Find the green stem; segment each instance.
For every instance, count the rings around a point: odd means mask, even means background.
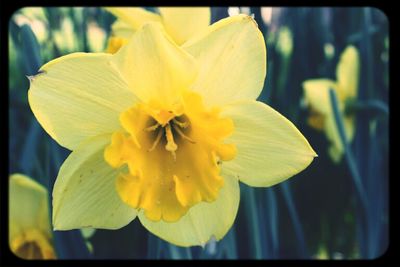
[[[343,122],[342,117],[339,111],[336,93],[333,89],[330,89],[329,92],[330,101],[332,106],[333,111],[335,120],[341,141],[345,150],[345,157],[349,168],[359,196],[363,207],[365,212],[367,211],[368,203],[366,195],[365,190],[362,183],[360,174],[355,162],[353,154],[347,141]]]
[[[260,231],[259,218],[257,208],[257,203],[254,188],[250,187],[246,187],[246,191],[243,193],[245,193],[247,209],[246,208],[247,213],[247,217],[249,220],[250,224],[249,228],[250,234],[251,237],[253,242],[251,244],[252,248],[251,248],[254,259],[262,259],[263,254],[262,253],[262,249]]]

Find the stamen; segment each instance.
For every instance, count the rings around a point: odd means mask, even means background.
[[[176,151],[178,146],[177,145],[174,141],[172,132],[170,124],[169,123],[165,126],[166,134],[167,143],[165,147],[166,149],[167,150],[171,152],[174,158],[174,160],[176,160],[176,156],[175,151]]]
[[[189,122],[187,121],[183,122],[179,121],[175,118],[174,117],[173,122],[178,125],[182,128],[187,128],[189,126]]]
[[[179,127],[175,124],[173,124],[173,127],[180,136],[185,139],[194,144],[195,143],[197,143],[194,140],[184,134]]]
[[[157,123],[153,125],[144,129],[147,131],[153,131],[157,129],[160,125],[161,124]]]
[[[163,130],[161,129],[160,129],[152,146],[148,151],[150,152],[153,151],[161,139]]]

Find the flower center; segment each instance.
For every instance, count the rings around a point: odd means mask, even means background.
[[[182,139],[192,143],[196,143],[188,136],[184,133],[187,131],[190,124],[189,121],[184,119],[185,116],[179,116],[181,117],[176,117],[172,119],[168,122],[164,126],[155,120],[154,119],[154,124],[144,129],[147,131],[152,132],[157,132],[156,136],[152,145],[149,151],[153,151],[157,146],[160,142],[160,141],[164,136],[165,149],[171,153],[176,162],[176,151],[178,147],[176,140]]]
[[[118,194],[125,203],[135,208],[144,210],[148,219],[155,221],[177,221],[194,205],[203,201],[210,202],[215,201],[224,182],[220,174],[220,164],[224,161],[233,159],[236,154],[236,147],[232,144],[224,144],[223,140],[234,131],[232,119],[219,117],[219,108],[206,109],[203,105],[201,97],[192,92],[183,94],[181,105],[168,109],[142,104],[137,104],[120,115],[120,121],[124,130],[113,134],[111,143],[104,151],[105,160],[114,168],[120,168],[120,174],[117,178],[116,187]]]

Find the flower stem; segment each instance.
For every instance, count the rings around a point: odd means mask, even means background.
[[[345,149],[345,155],[346,161],[350,171],[358,194],[362,205],[365,212],[368,206],[367,203],[368,203],[366,195],[356,163],[352,152],[346,138],[343,121],[339,111],[336,93],[333,89],[329,89],[329,95],[331,104],[333,111],[336,124],[339,135],[342,143]]]

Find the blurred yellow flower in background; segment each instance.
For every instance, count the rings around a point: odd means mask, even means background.
[[[151,21],[161,23],[170,37],[179,45],[181,45],[194,36],[195,34],[204,30],[209,26],[211,15],[210,8],[206,7],[176,7],[178,8],[170,7],[158,8],[158,14],[148,11],[143,8],[133,7],[107,7],[106,9],[116,16],[117,20],[112,25],[112,35],[109,39],[108,43],[107,52],[111,53],[115,53],[122,45],[126,44],[134,32],[136,31],[144,24]]]
[[[344,152],[344,150],[335,121],[334,115],[329,95],[329,89],[333,89],[337,93],[339,108],[343,118],[347,141],[350,143],[353,139],[355,132],[355,114],[346,109],[347,104],[356,99],[357,95],[359,78],[359,55],[357,49],[353,46],[348,46],[341,55],[336,70],[336,81],[328,79],[316,79],[306,80],[303,84],[304,94],[306,102],[310,109],[310,115],[308,119],[308,124],[312,127],[318,130],[324,131],[331,144],[328,150],[329,155],[335,163],[340,162]]]
[[[44,187],[29,177],[21,174],[12,174],[9,179],[9,245],[12,252],[24,259],[55,259],[56,257],[52,241],[52,232],[49,221],[50,222],[48,202],[48,192]]]
[[[253,19],[245,14],[220,20],[180,46],[174,41],[159,23],[148,22],[134,33],[128,43],[114,54],[104,53],[74,53],[54,60],[41,67],[39,75],[32,77],[28,95],[31,108],[38,121],[51,137],[72,152],[61,167],[53,191],[53,222],[55,230],[66,230],[85,227],[113,229],[121,228],[137,217],[150,232],[178,246],[204,245],[212,236],[218,241],[228,232],[236,216],[240,200],[239,181],[255,187],[271,186],[287,179],[306,168],[316,155],[306,139],[291,122],[269,106],[255,100],[261,92],[266,74],[266,51],[264,39]]]

